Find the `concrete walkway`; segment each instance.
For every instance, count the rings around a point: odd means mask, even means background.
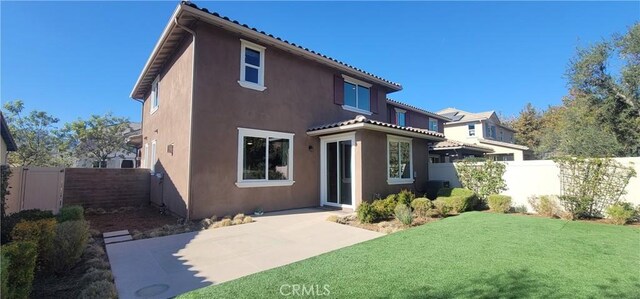
[[[268,214],[254,218],[256,222],[247,224],[156,238],[110,244],[106,247],[120,298],[169,298],[191,290],[227,281],[258,272],[277,267],[378,237],[384,234],[326,221],[328,215],[345,213],[340,211],[329,211],[317,209],[301,209]]]

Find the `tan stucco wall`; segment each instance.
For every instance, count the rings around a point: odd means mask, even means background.
[[[4,141],[4,139],[0,138],[0,165],[4,165],[8,163],[6,161],[7,155],[7,147]]]
[[[467,143],[475,143],[477,138],[483,136],[483,125],[478,121],[475,125],[475,130],[476,134],[475,137],[469,136],[468,131],[468,125],[472,123],[454,124],[448,124],[445,126],[444,133],[447,139],[451,139],[456,140]]]
[[[315,206],[319,205],[320,171],[320,151],[319,138],[307,136],[306,129],[319,125],[353,118],[359,114],[345,110],[334,102],[334,76],[341,73],[318,63],[282,51],[258,41],[251,41],[266,47],[265,56],[265,85],[267,89],[261,92],[241,87],[237,82],[240,75],[240,58],[241,46],[240,37],[203,23],[197,29],[196,62],[197,68],[193,123],[192,198],[192,218],[198,218],[242,212],[252,212],[259,207],[266,211]],[[294,185],[285,187],[240,188],[235,185],[237,177],[238,127],[273,131],[294,133],[293,149],[294,153],[293,173]],[[378,113],[367,117],[386,121],[385,90],[378,88]]]
[[[188,38],[167,64],[160,76],[159,87],[159,107],[152,115],[150,112],[151,102],[148,94],[143,106],[143,117],[142,130],[143,136],[142,161],[146,160],[144,146],[149,143],[149,155],[151,155],[151,142],[155,139],[157,143],[156,158],[157,156],[156,172],[164,174],[162,183],[155,177],[151,177],[151,201],[157,204],[166,203],[171,211],[181,216],[186,216],[186,211],[189,188],[188,181],[188,174],[190,123],[192,72],[192,60],[193,56],[191,40]],[[167,152],[167,147],[173,143],[173,155]]]
[[[402,189],[409,189],[415,191],[420,196],[427,191],[423,190],[424,185],[427,180],[428,146],[426,140],[414,138],[412,139],[413,163],[413,169],[417,174],[414,184],[389,185],[387,181],[387,133],[372,131],[358,131],[356,135],[356,140],[362,154],[356,161],[356,165],[361,165],[362,189],[361,194],[356,198],[369,202],[375,199],[379,196],[384,198],[389,194],[398,192]]]

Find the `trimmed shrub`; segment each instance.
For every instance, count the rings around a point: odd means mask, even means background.
[[[558,217],[561,211],[558,204],[556,200],[553,196],[547,195],[541,196],[535,196],[529,197],[528,201],[530,205],[531,205],[535,212],[542,216],[553,217]]]
[[[390,218],[393,214],[394,210],[398,203],[398,194],[391,194],[384,199],[374,200],[372,204],[373,208],[376,213],[376,220]]]
[[[244,224],[250,223],[254,222],[253,218],[250,216],[245,216],[242,222]]]
[[[245,216],[244,214],[240,213],[236,215],[235,215],[232,220],[243,220]]]
[[[398,203],[398,204],[394,210],[394,217],[399,221],[405,225],[408,226],[412,224],[413,219],[411,211],[411,209],[407,206],[401,203]]]
[[[28,298],[30,293],[31,293],[37,256],[37,246],[35,242],[29,241],[16,241],[2,247],[3,256],[7,257],[11,262],[9,265],[7,273],[7,286],[6,293],[9,296],[2,298]],[[6,292],[3,288],[3,294]]]
[[[113,281],[113,276],[111,272],[111,271],[103,269],[91,268],[89,270],[85,272],[80,281],[81,281],[81,285],[88,285],[95,281],[105,280],[109,281]]]
[[[36,209],[30,209],[11,214],[7,216],[2,219],[1,241],[3,245],[11,240],[11,233],[16,224],[23,220],[26,221],[32,221],[51,218],[55,217],[51,211],[44,211]]]
[[[440,200],[437,199],[432,202],[434,206],[435,215],[444,216],[445,216],[449,213],[450,209],[449,205],[443,200],[440,199]]]
[[[213,228],[216,228],[229,226],[233,225],[232,219],[224,218],[220,221],[216,222],[213,226]]]
[[[60,210],[57,218],[60,223],[68,221],[83,221],[84,219],[84,209],[80,206],[75,205],[77,206],[70,206],[62,207]]]
[[[456,213],[462,212],[475,207],[478,203],[478,199],[476,195],[472,190],[463,188],[441,188],[438,192],[438,197],[461,197],[466,204],[463,204],[464,209],[457,212]],[[453,207],[449,207],[453,210],[456,209]],[[456,201],[458,200],[453,200]]]
[[[524,214],[528,213],[528,210],[526,205],[519,205],[511,208],[511,212],[516,213],[520,213]]]
[[[468,197],[456,196],[451,196],[449,197],[439,197],[435,200],[440,200],[444,202],[447,206],[449,210],[449,212],[456,213],[461,213],[467,210],[472,204],[472,198]]]
[[[339,217],[340,216],[335,215],[331,215],[329,216],[328,216],[326,220],[332,222],[336,222],[337,224]]]
[[[105,280],[98,280],[100,281],[95,281],[90,284],[81,291],[78,298],[81,299],[102,299],[102,298],[106,299],[117,298],[117,292],[114,285],[111,281]]]
[[[409,190],[405,189],[403,189],[397,194],[396,201],[397,203],[402,204],[406,206],[410,206],[412,202],[415,198],[415,194]]]
[[[490,208],[490,210],[496,212],[501,213],[505,213],[509,211],[511,206],[511,202],[512,200],[510,196],[494,194],[488,196],[488,204]]]
[[[4,250],[0,250],[0,256],[1,254],[0,261],[0,298],[7,298],[9,297],[8,286],[8,276],[9,274],[8,269],[11,262],[9,258],[5,253]]]
[[[611,222],[618,225],[623,225],[632,220],[636,215],[636,211],[630,203],[624,202],[620,202],[610,206],[606,209],[606,213]]]
[[[431,201],[427,198],[416,198],[412,201],[411,205],[412,209],[413,209],[415,214],[419,217],[423,217],[423,218],[428,216],[428,211],[433,208],[433,205]]]
[[[31,241],[37,244],[38,257],[38,261],[41,266],[48,266],[49,262],[46,260],[50,257],[53,247],[53,243],[55,236],[57,223],[55,219],[50,218],[48,219],[44,219],[32,221],[21,221],[13,229],[11,236],[14,241]]]
[[[57,225],[56,234],[54,240],[52,253],[50,259],[53,270],[57,273],[61,274],[67,271],[77,264],[86,246],[88,238],[88,224],[84,221],[66,221]]]
[[[373,205],[368,203],[369,202],[362,202],[358,207],[356,210],[358,220],[362,223],[371,223],[377,220],[379,216],[378,215]]]
[[[232,225],[239,225],[243,223],[243,218],[236,218],[238,219],[233,219],[232,221]]]

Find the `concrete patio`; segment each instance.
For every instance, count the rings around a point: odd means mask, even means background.
[[[149,239],[110,244],[106,247],[120,298],[169,298],[191,290],[227,281],[258,272],[277,267],[378,237],[384,234],[325,221],[330,214],[346,214],[340,211],[330,211],[318,209],[300,209],[268,214],[256,218],[254,223]]]

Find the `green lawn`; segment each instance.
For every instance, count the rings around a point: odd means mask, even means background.
[[[362,243],[285,266],[194,291],[180,296],[186,298],[206,297],[235,298],[282,297],[280,291],[282,285],[303,285],[307,288],[318,285],[321,292],[326,284],[330,297],[375,298],[395,297],[400,298],[469,298],[514,298],[529,297],[552,298],[638,298],[640,290],[640,230],[636,228],[524,216],[470,212]],[[289,295],[291,288],[286,286],[282,290]]]

